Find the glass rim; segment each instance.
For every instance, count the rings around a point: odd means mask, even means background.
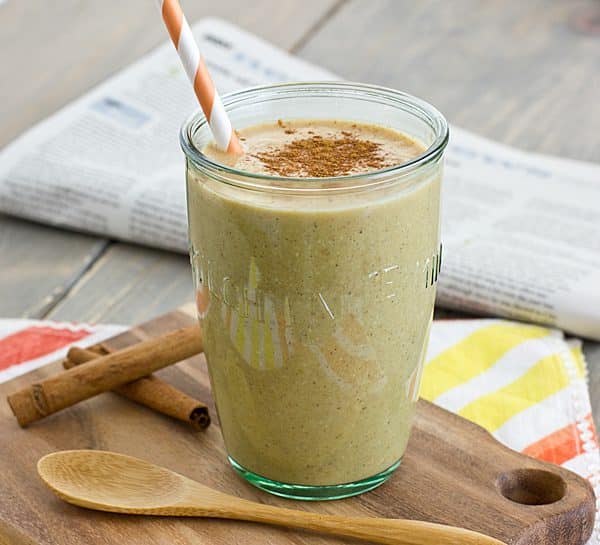
[[[416,115],[421,114],[421,118],[428,122],[435,133],[435,139],[422,154],[407,162],[380,169],[357,174],[329,177],[295,177],[255,173],[222,164],[209,158],[194,144],[194,136],[197,131],[207,127],[209,121],[200,109],[193,112],[182,124],[179,135],[180,143],[186,157],[198,167],[218,176],[232,176],[254,181],[249,184],[239,180],[227,180],[231,184],[258,189],[275,189],[294,190],[293,184],[301,183],[307,191],[317,189],[314,184],[319,183],[321,191],[327,183],[345,183],[345,188],[356,187],[353,183],[368,180],[367,185],[375,185],[392,177],[397,178],[402,177],[429,163],[438,159],[442,154],[449,140],[449,128],[446,119],[436,108],[427,102],[411,95],[388,87],[345,81],[310,81],[269,84],[251,87],[223,95],[222,100],[225,109],[241,105],[256,98],[259,102],[293,95],[299,92],[315,92],[320,91],[327,94],[314,96],[335,96],[335,91],[349,93],[358,93],[367,98],[379,99],[383,98],[409,108]]]

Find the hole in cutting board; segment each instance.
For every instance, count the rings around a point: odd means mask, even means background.
[[[531,468],[533,469],[517,469],[501,474],[497,479],[496,484],[501,494],[506,498],[517,503],[527,505],[544,505],[556,502],[563,498],[566,492],[566,484],[562,477],[549,471]]]

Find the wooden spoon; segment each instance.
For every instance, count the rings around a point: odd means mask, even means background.
[[[242,499],[219,492],[174,472],[137,458],[106,451],[74,450],[52,453],[40,459],[37,466],[39,475],[55,494],[69,503],[92,509],[120,513],[156,515],[206,517],[243,520],[299,528],[341,536],[347,536],[392,545],[505,545],[498,540],[470,530],[420,521],[394,519],[336,516],[270,506]]]

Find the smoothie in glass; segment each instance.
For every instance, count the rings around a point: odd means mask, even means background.
[[[380,485],[400,463],[409,436],[435,298],[435,284],[440,264],[439,227],[441,154],[419,165],[431,144],[394,127],[353,119],[296,117],[249,124],[238,133],[247,153],[236,159],[221,153],[208,141],[196,150],[207,164],[189,159],[187,181],[190,248],[200,318],[211,380],[227,452],[234,467],[251,482],[272,492],[295,497],[321,499],[348,496]]]

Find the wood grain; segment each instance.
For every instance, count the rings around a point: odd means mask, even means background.
[[[93,268],[84,276],[70,295],[59,303],[48,313],[47,317],[54,320],[76,320],[81,321],[130,324],[147,320],[193,299],[192,280],[188,256],[122,243],[114,243],[96,262]]]
[[[43,317],[77,282],[82,274],[91,266],[107,245],[107,241],[88,235],[53,228],[0,214],[0,316],[19,316],[33,318]]]
[[[528,458],[502,446],[481,428],[426,402],[419,401],[414,430],[401,468],[386,484],[367,494],[343,501],[319,503],[300,503],[270,496],[254,488],[238,477],[228,465],[217,421],[204,432],[195,434],[187,427],[112,394],[107,393],[56,414],[26,430],[19,428],[5,404],[0,404],[0,473],[0,497],[12,500],[0,502],[0,519],[18,531],[33,537],[39,545],[116,542],[138,544],[176,543],[180,545],[233,543],[338,543],[342,541],[280,529],[268,529],[236,522],[181,520],[154,518],[144,519],[82,510],[57,500],[34,473],[38,458],[56,450],[88,448],[110,450],[146,459],[223,492],[270,505],[299,508],[306,511],[347,516],[377,516],[415,519],[461,526],[488,534],[512,545],[581,545],[591,531],[595,510],[590,484],[565,469]],[[204,358],[198,356],[158,373],[161,377],[199,399],[207,400],[214,415]],[[110,347],[116,349],[153,335],[188,325],[193,319],[189,314],[179,311],[137,328],[109,342]],[[0,398],[35,379],[56,373],[61,366],[58,362],[0,386]]]

